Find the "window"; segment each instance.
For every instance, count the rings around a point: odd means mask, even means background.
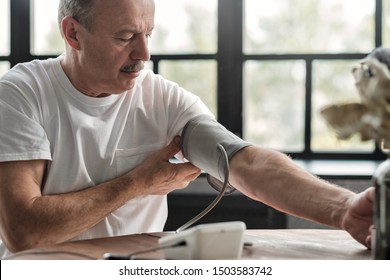
[[[301,60],[265,61],[260,60],[258,61],[248,60],[244,65],[244,123],[243,132],[244,138],[250,142],[280,150],[291,151],[304,151],[304,128],[305,92],[305,62]]]
[[[2,38],[0,41],[0,56],[5,56],[9,55],[10,51],[10,24],[9,19],[10,21],[9,13],[10,15],[9,2],[11,0],[3,0],[1,1],[0,2],[0,34],[2,34]]]
[[[375,0],[362,0],[357,2],[353,0],[319,0],[310,2],[277,0],[270,1],[262,0],[245,0],[245,15],[244,52],[248,54],[269,53],[296,53],[300,54],[307,53],[319,53],[366,52],[374,48],[374,24]]]
[[[381,21],[382,27],[381,27],[383,38],[383,45],[386,46],[390,46],[390,31],[389,33],[390,27],[390,1],[388,0],[383,0],[383,6],[382,23]]]
[[[10,65],[9,62],[5,61],[0,61],[0,77],[1,77],[10,69]]]
[[[58,24],[57,17],[57,12],[58,8],[59,0],[31,0],[32,10],[31,26],[32,26],[31,50],[31,54],[38,55],[51,55],[61,53],[65,50],[65,46],[61,37]]]
[[[383,154],[374,142],[361,143],[356,136],[348,141],[339,141],[317,113],[325,105],[336,102],[359,100],[350,69],[377,46],[390,46],[390,0],[329,0],[307,1],[279,0],[156,0],[156,27],[152,35],[151,46],[152,59],[146,66],[152,69],[198,95],[216,115],[219,121],[236,134],[253,143],[285,152],[298,159],[383,159]],[[6,39],[0,41],[0,74],[19,62],[56,56],[65,50],[56,21],[58,0],[0,0],[0,31]]]
[[[217,102],[216,94],[217,66],[214,60],[182,60],[178,61],[166,60],[162,60],[159,65],[159,72],[166,78],[174,81],[187,90],[197,94],[208,106],[211,111],[215,114],[217,113],[216,101]]]
[[[341,101],[350,102],[359,100],[358,92],[355,88],[351,70],[354,65],[375,47],[381,45],[381,25],[379,19],[382,14],[381,1],[368,0],[354,1],[323,0],[306,2],[277,0],[272,1],[258,0],[244,0],[243,54],[244,67],[243,110],[243,137],[255,143],[287,152],[298,158],[348,158],[352,157],[373,158],[380,155],[374,141],[362,143],[357,135],[346,141],[339,141],[318,113],[323,106]],[[385,24],[388,19],[385,12],[383,17]],[[383,5],[389,5],[386,0]]]
[[[10,6],[10,0],[3,0],[1,1],[0,2],[0,32],[1,36],[0,45],[0,78],[10,67],[9,59],[10,51],[10,9],[9,4]]]
[[[156,72],[161,74],[166,78],[173,80],[186,89],[198,95],[206,104],[215,115],[217,115],[217,64],[214,57],[217,51],[217,0],[155,0],[156,8],[155,26],[150,45],[151,52]]]
[[[205,54],[216,53],[217,49],[217,0],[155,0],[156,9],[155,20],[155,28],[150,48],[152,53],[157,54]]]

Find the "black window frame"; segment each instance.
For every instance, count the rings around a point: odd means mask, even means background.
[[[252,55],[244,54],[243,49],[244,0],[218,0],[218,35],[217,52],[208,54],[153,54],[151,58],[154,72],[159,73],[159,62],[163,60],[213,60],[217,62],[217,102],[218,120],[231,131],[240,136],[243,132],[243,68],[246,61],[304,60],[306,64],[305,99],[305,123],[304,150],[300,152],[288,153],[292,158],[303,160],[366,160],[381,161],[386,157],[377,144],[374,151],[369,153],[323,152],[312,151],[311,146],[312,89],[313,71],[313,61],[326,60],[354,60],[364,58],[368,53],[337,53],[283,54],[260,54]],[[0,56],[0,61],[9,61],[11,68],[18,63],[39,59],[54,57],[56,55],[32,55],[30,49],[31,43],[31,26],[30,22],[31,14],[31,0],[11,0],[10,5],[10,54],[6,56]],[[376,5],[375,16],[375,47],[382,46],[382,27],[383,0],[374,0]]]

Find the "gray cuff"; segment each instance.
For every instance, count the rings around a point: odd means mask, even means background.
[[[219,191],[221,190],[226,172],[225,158],[219,149],[217,144],[221,144],[224,148],[227,154],[229,160],[240,150],[245,147],[250,145],[249,143],[244,141],[235,135],[208,115],[202,115],[190,120],[185,126],[182,133],[181,142],[181,149],[183,154],[186,159],[199,168],[208,173],[207,178],[210,185]],[[228,188],[225,193],[229,193],[234,191],[234,187],[229,184]]]

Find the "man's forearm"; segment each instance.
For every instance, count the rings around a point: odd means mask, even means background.
[[[230,163],[231,175],[230,182],[234,185],[242,192],[253,199],[258,200],[270,206],[283,212],[324,224],[335,227],[340,227],[342,217],[345,213],[347,206],[347,201],[353,196],[352,192],[346,189],[332,185],[310,174],[298,166],[290,159],[286,156],[280,153],[252,146],[244,149],[234,156]]]
[[[102,184],[80,191],[54,195],[42,195],[41,191],[46,162],[43,160],[0,163],[0,233],[4,242],[9,249],[14,251],[66,241],[76,236],[100,222],[103,218],[120,207],[133,198],[149,195],[164,195],[176,189],[185,187],[200,174],[200,170],[189,163],[173,164],[168,161],[180,151],[178,138],[164,148],[150,155],[138,166],[122,176]]]
[[[37,196],[32,199],[26,204],[20,205],[19,209],[15,209],[13,221],[8,223],[10,228],[7,231],[6,239],[16,239],[7,241],[9,249],[17,251],[39,246],[58,243],[66,241],[76,236],[100,222],[106,216],[113,211],[117,209],[133,197],[137,196],[137,192],[129,191],[135,182],[131,182],[130,176],[126,176],[77,192],[55,195]],[[17,248],[9,244],[16,244]]]

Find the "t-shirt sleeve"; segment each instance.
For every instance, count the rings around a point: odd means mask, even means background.
[[[25,160],[44,159],[51,160],[50,145],[45,131],[40,122],[39,109],[31,96],[21,88],[9,83],[2,81],[0,84],[0,162],[10,161]]]

